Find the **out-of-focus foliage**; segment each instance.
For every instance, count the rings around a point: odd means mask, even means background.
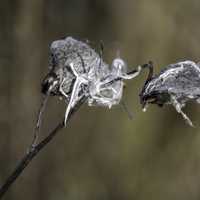
[[[40,83],[47,71],[48,63],[48,51],[49,45],[53,40],[66,36],[72,36],[82,39],[89,39],[96,48],[101,39],[105,45],[104,57],[109,64],[116,55],[117,50],[120,50],[122,58],[126,59],[130,67],[133,68],[150,60],[154,61],[157,73],[162,66],[182,60],[189,59],[196,61],[200,60],[200,28],[199,24],[200,14],[200,0],[179,0],[175,1],[155,0],[67,0],[45,0],[9,0],[1,2],[0,10],[0,85],[1,89],[0,106],[0,185],[14,168],[26,150],[31,141],[36,120],[36,114],[41,100]],[[7,193],[5,199],[10,200],[18,199],[41,200],[45,199],[54,200],[73,200],[77,199],[86,200],[130,200],[134,199],[141,200],[172,200],[183,199],[198,200],[200,196],[199,186],[200,182],[200,137],[199,133],[200,121],[198,117],[200,107],[192,103],[186,107],[186,111],[196,125],[195,129],[189,128],[171,106],[161,109],[155,106],[151,106],[146,113],[142,113],[138,95],[146,77],[145,72],[142,75],[133,80],[128,82],[124,94],[124,99],[134,113],[134,119],[130,121],[119,105],[111,110],[100,108],[91,108],[84,106],[73,118],[69,125],[32,163]],[[65,104],[53,97],[49,103],[40,137],[42,138],[64,115]]]

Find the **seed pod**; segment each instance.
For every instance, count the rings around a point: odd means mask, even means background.
[[[63,84],[62,87],[65,94],[70,95],[73,85],[75,78],[76,78],[72,72],[70,65],[72,62],[76,71],[80,74],[90,71],[90,76],[94,76],[96,74],[94,69],[101,68],[98,72],[102,72],[97,76],[104,76],[104,73],[108,73],[108,68],[106,64],[101,60],[101,65],[99,64],[100,60],[100,56],[87,44],[83,42],[77,40],[71,37],[65,37],[67,38],[51,42],[50,51],[49,72],[45,78],[42,83],[42,92],[45,94],[63,96],[59,90],[61,84]],[[68,80],[63,82],[62,83],[63,79]]]
[[[42,92],[47,96],[51,95],[55,95],[63,97],[68,103],[65,115],[65,123],[66,123],[69,113],[80,101],[80,99],[85,98],[89,106],[102,106],[111,108],[112,106],[120,103],[122,97],[123,89],[123,79],[131,79],[137,76],[141,70],[141,66],[136,70],[132,70],[131,72],[127,72],[127,67],[125,61],[120,58],[115,58],[110,68],[95,51],[87,44],[69,37],[61,40],[55,41],[51,44],[50,51],[51,51],[49,72],[42,83]]]
[[[182,115],[188,124],[192,126],[192,122],[182,110],[185,105],[187,101],[196,100],[199,104],[200,100],[200,67],[198,63],[197,64],[191,61],[185,61],[183,62],[179,62],[168,66],[157,75],[153,76],[153,67],[152,62],[148,65],[150,72],[148,77],[146,81],[140,94],[140,100],[144,110],[146,110],[146,108],[149,103],[154,104],[158,104],[156,105],[162,106],[166,104],[171,104],[175,107],[176,111]]]

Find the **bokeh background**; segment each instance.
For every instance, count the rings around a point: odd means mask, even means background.
[[[101,39],[105,44],[104,58],[109,64],[116,55],[118,49],[121,53],[121,57],[125,59],[131,69],[150,60],[154,61],[156,73],[165,65],[182,60],[189,59],[196,61],[200,61],[200,0],[194,0],[73,0],[8,0],[1,2],[0,9],[0,152],[0,185],[4,182],[26,151],[32,139],[37,113],[42,97],[40,90],[41,81],[47,72],[49,47],[51,42],[64,36],[72,36],[84,40],[88,39],[98,48]],[[168,106],[161,109],[156,106],[150,106],[146,113],[142,112],[138,96],[147,75],[144,71],[139,77],[127,82],[127,86],[124,92],[124,100],[135,117],[131,121],[119,105],[110,110],[102,108],[83,106],[73,118],[68,126],[38,155],[10,189],[5,196],[5,200],[36,200],[136,200],[189,200],[200,200],[200,123],[199,114],[200,106],[190,103],[185,110],[194,122],[196,128],[190,128],[175,111],[173,107]],[[64,103],[56,98],[51,98],[44,118],[43,127],[40,135],[41,139],[63,118],[65,107]]]

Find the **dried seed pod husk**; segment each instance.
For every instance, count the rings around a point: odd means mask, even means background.
[[[142,104],[144,108],[149,104],[156,104],[160,106],[167,104],[172,104],[176,108],[177,112],[181,113],[189,124],[192,125],[191,121],[187,117],[182,111],[181,108],[183,108],[187,102],[191,100],[196,100],[198,103],[200,99],[200,68],[199,64],[191,61],[185,61],[171,64],[165,68],[157,75],[153,76],[147,81],[143,87],[142,91],[140,94],[140,99]]]
[[[75,77],[72,72],[70,65],[72,63],[77,72],[80,73],[89,72],[89,76],[93,77],[94,76],[104,77],[108,72],[108,65],[102,61],[98,53],[88,44],[70,37],[66,37],[66,38],[54,41],[50,47],[49,71],[42,83],[42,91],[44,94],[55,95],[62,95],[59,90],[59,87],[63,79],[68,80],[63,83],[63,89],[66,94],[70,95],[73,85]]]

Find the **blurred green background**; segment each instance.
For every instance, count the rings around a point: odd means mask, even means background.
[[[24,154],[33,137],[33,131],[36,121],[36,115],[41,101],[40,84],[43,77],[47,74],[49,46],[51,42],[64,36],[72,36],[83,40],[88,39],[97,47],[100,41],[104,41],[105,46],[104,55],[105,59],[109,64],[116,55],[117,50],[121,50],[121,55],[127,62],[131,69],[150,60],[154,61],[156,73],[165,65],[187,59],[195,61],[200,61],[200,0],[62,0],[9,0],[1,2],[0,11],[0,85],[1,89],[0,106],[0,185],[2,184]],[[196,126],[194,129],[185,124],[181,116],[175,112],[174,108],[168,106],[161,109],[154,105],[150,106],[146,113],[142,113],[138,95],[147,75],[144,71],[139,77],[127,82],[127,86],[124,92],[124,100],[134,114],[133,120],[129,120],[126,114],[119,105],[110,110],[103,108],[98,108],[83,106],[73,118],[68,126],[39,154],[11,188],[5,196],[5,200],[47,200],[147,200],[200,200],[200,120],[198,116],[200,106],[190,103],[185,110]],[[63,117],[65,110],[65,104],[57,98],[51,98],[46,113],[40,137],[43,138]]]

